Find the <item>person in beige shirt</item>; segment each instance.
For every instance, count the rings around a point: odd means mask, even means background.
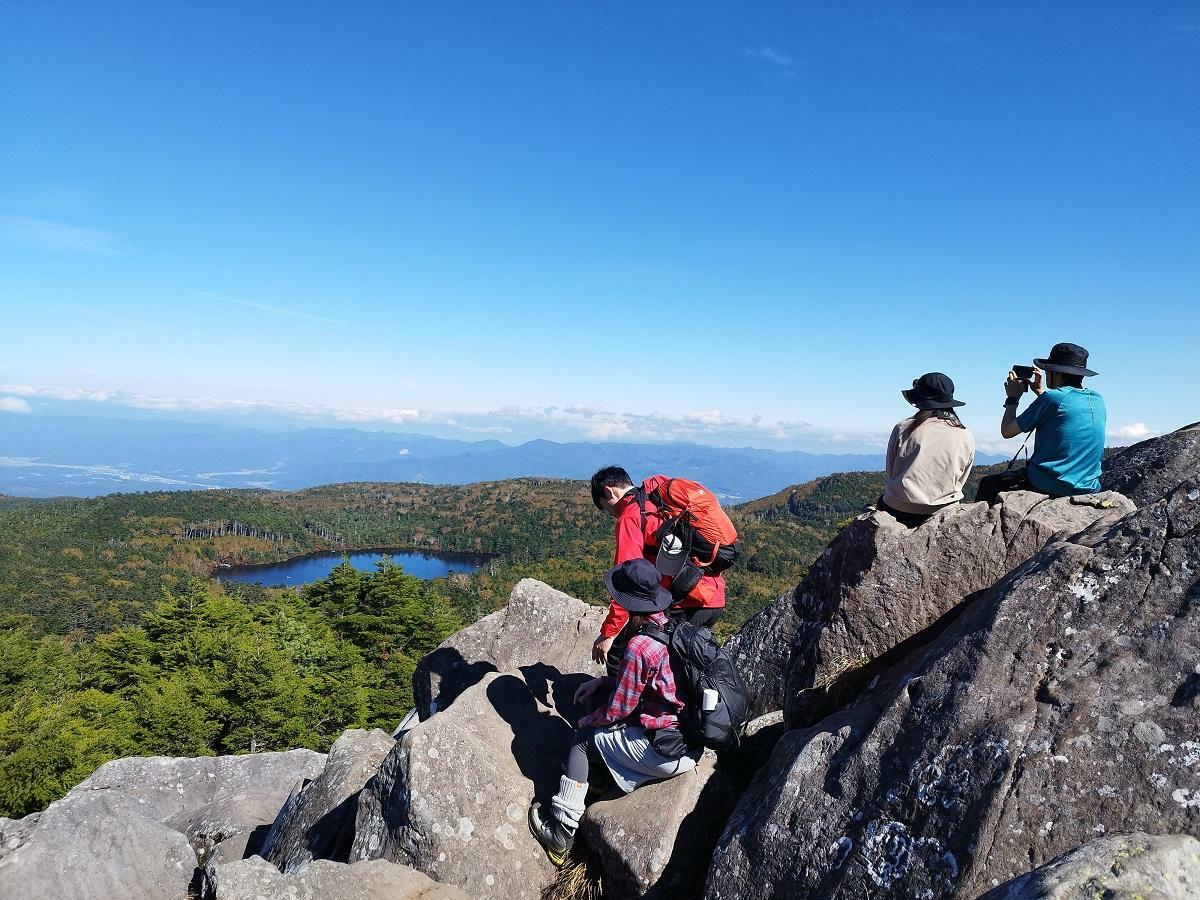
[[[920,410],[917,414],[898,423],[893,430],[888,445],[885,468],[888,483],[876,507],[889,513],[908,528],[917,527],[943,507],[963,500],[963,490],[974,463],[975,442],[973,436],[952,410],[965,404],[953,398],[954,383],[947,375],[934,372],[913,381],[913,388],[901,391],[903,398]]]

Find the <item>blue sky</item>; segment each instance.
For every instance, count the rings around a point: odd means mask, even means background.
[[[1191,400],[1200,318],[1200,11],[1194,3],[832,4],[443,3],[165,4],[10,4],[0,15],[0,295],[7,335],[0,361],[0,415],[70,408],[236,417],[239,422],[328,421],[470,437],[672,439],[806,449],[869,448],[907,409],[896,392],[926,370],[950,373],[981,446],[998,445],[1002,379],[1010,364],[1045,354],[1058,339],[1090,348],[1116,442],[1200,419]]]

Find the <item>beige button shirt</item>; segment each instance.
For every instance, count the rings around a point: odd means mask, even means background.
[[[917,514],[932,513],[946,505],[960,501],[974,461],[975,442],[970,430],[952,425],[943,419],[931,417],[913,429],[913,418],[902,421],[896,425],[890,437],[886,460],[887,483],[883,499],[890,506],[899,511]]]

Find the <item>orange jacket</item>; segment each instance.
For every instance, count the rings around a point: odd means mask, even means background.
[[[620,502],[615,525],[615,538],[616,546],[613,565],[633,559],[644,558],[654,562],[658,551],[657,533],[663,521],[653,503],[647,501],[644,526],[634,489],[626,493]],[[705,576],[701,578],[695,588],[677,605],[681,607],[719,608],[725,606],[725,587],[723,576]],[[609,610],[600,630],[601,639],[615,637],[628,621],[629,613],[615,602],[610,602]],[[667,479],[663,476],[656,476],[645,482],[647,494]],[[668,588],[672,579],[663,577],[663,585]]]

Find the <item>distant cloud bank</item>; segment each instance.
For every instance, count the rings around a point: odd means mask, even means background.
[[[298,421],[310,424],[333,423],[362,426],[392,426],[523,441],[533,437],[602,441],[687,441],[755,446],[805,443],[837,452],[875,452],[886,446],[886,435],[873,433],[851,434],[825,432],[802,420],[767,420],[760,416],[745,417],[731,416],[716,408],[678,413],[657,412],[643,413],[623,412],[590,405],[537,406],[508,406],[486,411],[452,411],[382,406],[334,406],[298,401],[151,395],[119,391],[9,384],[0,386],[13,405],[9,411],[30,412],[29,400],[110,404],[116,407],[167,413],[195,413]]]

